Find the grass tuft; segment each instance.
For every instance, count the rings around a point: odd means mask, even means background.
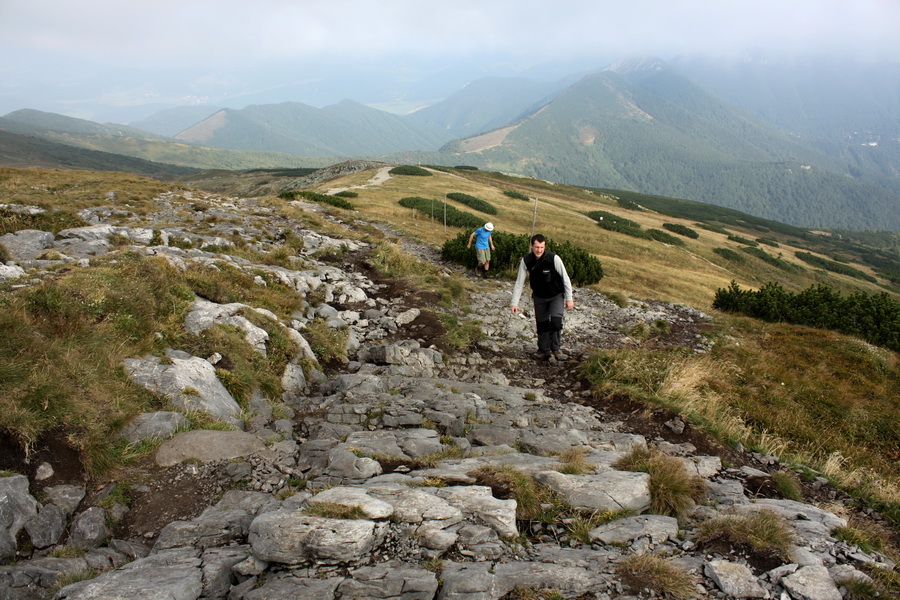
[[[561,473],[573,475],[582,475],[591,473],[596,470],[596,466],[588,463],[586,459],[586,450],[583,448],[577,448],[573,447],[563,452],[559,456],[560,465],[556,469]]]
[[[631,451],[612,464],[615,469],[648,473],[650,477],[651,507],[650,513],[671,516],[682,519],[686,514],[705,493],[705,482],[697,476],[689,473],[679,459],[639,446],[634,446]]]
[[[795,473],[784,471],[780,471],[772,474],[772,479],[775,486],[780,495],[784,498],[796,501],[802,501],[803,497],[799,479]]]
[[[467,473],[476,479],[477,484],[490,487],[494,496],[503,499],[515,499],[517,503],[516,514],[519,520],[536,520],[545,509],[544,505],[550,504],[557,505],[561,503],[551,490],[535,481],[531,475],[510,466],[502,465],[498,466],[485,466]]]
[[[752,514],[739,516],[731,515],[719,517],[705,521],[698,526],[697,542],[702,545],[723,543],[733,548],[743,548],[758,554],[775,557],[784,562],[790,562],[793,550],[793,537],[784,519],[772,512],[763,510]]]
[[[646,589],[653,590],[655,597],[674,600],[685,600],[696,597],[696,589],[694,581],[688,573],[675,566],[671,559],[666,559],[654,554],[641,554],[629,556],[617,565],[617,572],[623,582],[637,594]]]

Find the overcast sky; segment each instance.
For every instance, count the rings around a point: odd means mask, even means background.
[[[5,63],[32,58],[74,58],[109,66],[170,66],[188,64],[215,66],[225,61],[320,57],[465,56],[486,51],[531,59],[623,53],[671,54],[697,51],[730,52],[759,49],[882,53],[900,59],[900,2],[896,0],[525,0],[455,0],[451,3],[423,0],[97,0],[0,0],[0,45]]]
[[[616,59],[629,54],[647,54],[664,58],[693,53],[734,54],[750,52],[771,54],[828,53],[900,60],[900,0],[450,0],[169,0],[0,0],[0,74],[10,87],[36,81],[61,82],[114,69],[249,66],[277,61],[326,60],[358,65],[384,61],[441,65],[487,55],[522,69],[544,61],[578,58]]]

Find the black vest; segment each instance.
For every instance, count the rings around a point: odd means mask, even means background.
[[[562,277],[555,269],[555,253],[546,250],[539,261],[531,252],[522,259],[529,274],[529,281],[533,294],[540,298],[551,298],[564,292],[564,287]]]

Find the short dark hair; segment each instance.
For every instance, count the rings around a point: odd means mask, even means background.
[[[531,237],[530,241],[530,245],[532,245],[536,242],[546,242],[546,238],[541,234],[535,234]]]

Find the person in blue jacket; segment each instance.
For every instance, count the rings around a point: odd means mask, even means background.
[[[491,251],[495,249],[492,239],[492,234],[494,230],[494,224],[488,221],[484,226],[480,227],[473,232],[469,237],[467,248],[471,248],[474,238],[475,244],[477,265],[476,270],[480,276],[487,277],[490,265],[491,255]]]

